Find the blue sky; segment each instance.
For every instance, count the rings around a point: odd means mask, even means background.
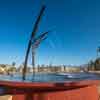
[[[14,60],[17,64],[21,64],[24,61],[25,51],[27,47],[28,41],[29,38],[37,15],[41,7],[41,4],[44,3],[46,4],[46,9],[42,20],[41,21],[39,29],[37,33],[37,35],[48,30],[53,29],[53,32],[49,34],[48,39],[44,41],[43,42],[37,50],[36,53],[36,64],[50,64],[48,63],[57,64],[63,64],[70,65],[68,64],[78,65],[87,63],[89,60],[97,58],[96,57],[96,49],[100,44],[100,1],[98,0],[43,0],[45,1],[37,0],[0,0],[0,63],[11,64]],[[31,53],[30,55],[29,64],[31,64]]]

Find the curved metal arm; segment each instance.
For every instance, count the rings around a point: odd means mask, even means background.
[[[31,35],[30,38],[28,45],[28,47],[26,53],[24,65],[22,76],[22,79],[25,80],[26,76],[27,65],[29,53],[30,52],[31,44],[32,39],[34,39],[36,33],[39,25],[39,23],[42,17],[43,13],[45,9],[45,6],[42,6],[41,10],[35,24]]]

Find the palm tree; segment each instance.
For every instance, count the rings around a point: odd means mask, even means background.
[[[95,70],[100,70],[100,58],[98,58],[96,59],[94,65],[95,63]]]
[[[95,66],[94,61],[90,60],[90,62],[88,64],[88,70],[95,70]]]
[[[17,62],[12,62],[12,66],[15,67],[16,63]]]

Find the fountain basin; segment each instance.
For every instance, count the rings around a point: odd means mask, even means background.
[[[37,82],[16,82],[4,81],[0,81],[0,87],[1,87],[3,91],[4,92],[0,94],[4,95],[8,94],[12,95],[12,100],[49,100],[47,99],[52,100],[98,100],[99,96],[98,92],[97,87],[98,86],[100,81],[96,80],[83,80],[85,81],[69,82],[57,82],[59,83],[51,82],[41,82],[43,83]]]

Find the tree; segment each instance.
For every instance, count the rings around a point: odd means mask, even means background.
[[[95,70],[100,70],[100,58],[97,58],[95,61]]]
[[[15,67],[16,63],[17,62],[12,62],[12,66]]]
[[[90,60],[90,62],[88,64],[88,70],[95,70],[95,66],[94,61]]]

